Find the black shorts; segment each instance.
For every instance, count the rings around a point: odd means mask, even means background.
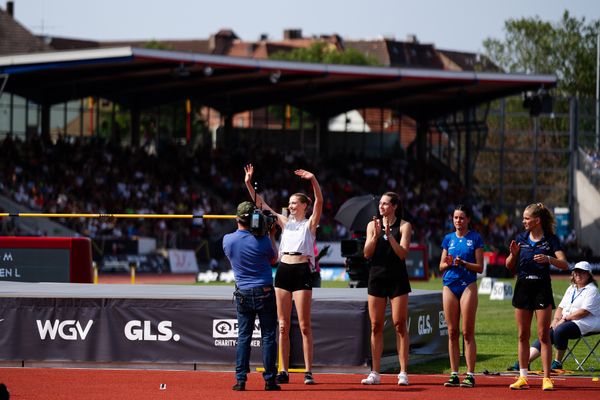
[[[380,266],[371,266],[369,271],[368,290],[368,294],[376,297],[387,298],[394,298],[411,292],[410,282],[406,274],[391,273],[387,268]]]
[[[555,308],[555,304],[552,291],[551,281],[548,279],[529,279],[519,278],[516,282],[512,302],[513,307],[520,309],[532,310],[531,311],[544,309],[551,305],[553,310]]]
[[[312,286],[311,283],[312,279],[310,266],[308,262],[303,263],[291,264],[280,262],[275,275],[274,286],[277,288],[283,289],[290,292],[301,290],[312,290]]]

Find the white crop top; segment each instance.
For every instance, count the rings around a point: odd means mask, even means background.
[[[311,257],[311,260],[314,256],[314,249],[315,237],[310,229],[309,219],[304,219],[301,221],[297,221],[291,217],[290,217],[284,227],[281,237],[279,250],[280,254],[285,253],[299,253]]]

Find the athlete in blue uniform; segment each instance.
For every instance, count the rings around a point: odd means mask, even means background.
[[[477,284],[476,286],[477,274],[483,272],[483,240],[477,232],[468,230],[472,214],[469,207],[462,205],[458,205],[453,212],[453,223],[456,231],[446,235],[442,243],[442,254],[439,266],[440,270],[443,274],[443,304],[445,320],[448,328],[448,339],[449,355],[452,373],[449,380],[443,384],[447,387],[461,386],[470,388],[475,385],[474,373],[476,358],[476,344],[474,336],[476,314],[478,303]],[[463,382],[459,383],[458,372],[460,360],[459,338],[460,334],[459,327],[461,315],[467,370],[467,375]]]

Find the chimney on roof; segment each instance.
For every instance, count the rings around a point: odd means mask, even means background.
[[[212,54],[216,54],[223,55],[228,51],[232,44],[235,40],[239,39],[237,35],[230,29],[221,29],[217,33],[210,36],[209,39],[209,49]]]
[[[408,34],[406,40],[409,44],[410,43],[418,44],[419,42],[416,34]]]
[[[284,32],[284,39],[287,40],[298,39],[302,39],[302,30],[300,29],[285,29]]]
[[[6,4],[6,9],[7,13],[10,17],[14,18],[14,3],[12,0],[8,0]]]

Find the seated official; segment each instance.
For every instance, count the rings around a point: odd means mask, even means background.
[[[550,331],[550,339],[555,348],[555,356],[551,365],[551,369],[563,369],[562,361],[568,346],[568,340],[577,338],[590,333],[600,332],[600,294],[589,263],[583,260],[573,266],[571,283],[555,312]],[[529,363],[540,357],[540,343],[537,339],[530,347]],[[518,362],[511,369],[518,368]]]

